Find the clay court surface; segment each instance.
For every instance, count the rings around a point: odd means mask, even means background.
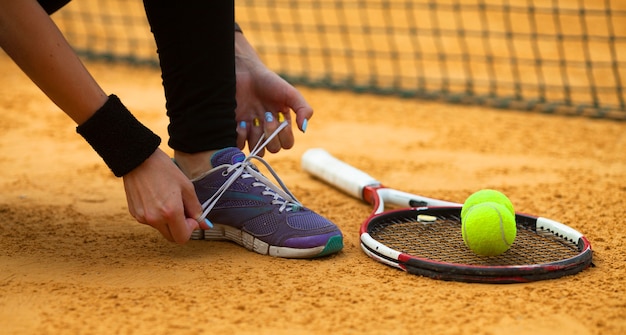
[[[626,122],[548,115],[301,88],[316,112],[305,135],[298,134],[295,148],[266,157],[300,201],[336,222],[345,234],[345,249],[335,256],[313,260],[287,260],[258,255],[229,242],[193,241],[181,246],[169,243],[152,228],[136,223],[128,212],[121,179],[116,179],[75,130],[75,124],[59,110],[2,54],[0,58],[0,167],[0,334],[499,334],[626,334],[626,204]],[[410,275],[370,260],[359,248],[358,228],[370,208],[309,176],[300,167],[300,157],[306,149],[320,146],[396,188],[458,202],[480,188],[497,188],[509,196],[519,211],[545,216],[562,222],[584,233],[593,244],[595,266],[571,277],[525,284],[495,285],[446,282]],[[138,118],[161,136],[167,138],[162,89],[158,71],[88,63],[88,67],[107,92],[118,94]]]

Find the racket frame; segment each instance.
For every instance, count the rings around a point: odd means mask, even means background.
[[[571,227],[551,219],[519,213],[516,214],[516,222],[524,222],[530,229],[548,231],[577,245],[578,252],[576,256],[554,262],[543,264],[488,266],[451,263],[416,257],[388,247],[373,238],[368,231],[369,224],[383,215],[393,215],[397,212],[415,211],[415,217],[421,213],[432,216],[433,212],[454,210],[458,211],[460,216],[461,204],[422,196],[387,187],[368,174],[335,158],[323,149],[308,149],[302,157],[302,165],[305,170],[350,195],[373,205],[373,210],[360,227],[360,245],[365,254],[379,262],[411,273],[436,279],[485,283],[516,283],[558,278],[567,275],[577,273],[592,265],[592,251],[591,244],[585,236]],[[394,205],[402,208],[385,211],[387,205]]]

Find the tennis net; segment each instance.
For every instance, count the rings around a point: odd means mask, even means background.
[[[626,1],[615,0],[236,0],[236,19],[267,66],[294,84],[370,93],[441,100],[453,103],[479,104],[494,107],[619,119],[626,119],[626,99],[623,86],[626,81]],[[72,2],[53,16],[72,45],[85,58],[152,66],[159,66],[154,44],[141,3],[121,0],[82,0]]]

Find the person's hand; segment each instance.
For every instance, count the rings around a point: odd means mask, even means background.
[[[158,230],[167,240],[181,244],[188,241],[194,229],[202,228],[209,229],[206,223],[198,224],[197,219],[202,215],[202,208],[196,195],[193,185],[163,151],[157,149],[148,159],[135,169],[123,176],[123,180],[130,214],[140,223],[149,225]]]
[[[304,133],[309,120],[313,114],[313,110],[298,90],[264,65],[243,34],[235,33],[236,78],[237,82],[236,96],[237,104],[236,113],[237,125],[237,144],[240,149],[244,148],[246,141],[250,149],[255,146],[263,134],[269,136],[284,119],[291,123],[292,118],[291,111],[295,112],[295,120],[298,127]],[[275,153],[283,149],[290,149],[294,144],[294,137],[291,127],[287,127],[266,146],[268,151]],[[260,151],[261,157],[264,152]]]

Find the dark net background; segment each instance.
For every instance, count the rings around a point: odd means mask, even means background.
[[[626,119],[626,99],[623,86],[626,81],[626,0],[442,0],[431,1],[387,0],[315,1],[297,0],[236,0],[236,19],[268,67],[295,84],[405,97],[441,100],[453,103],[479,104],[494,107],[619,119]],[[141,1],[105,0],[75,0],[52,16],[78,52],[85,58],[152,66],[158,65],[154,46]]]

